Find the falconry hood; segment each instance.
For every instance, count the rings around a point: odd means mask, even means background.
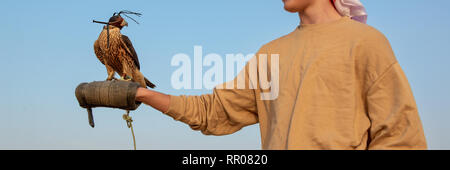
[[[128,24],[121,15],[123,15],[128,18],[139,24],[136,20],[129,16],[130,14],[135,15],[139,17],[142,15],[141,13],[133,12],[126,10],[122,10],[124,11],[116,12],[114,13],[112,17],[111,16],[108,22],[105,22],[93,20],[93,23],[105,24],[106,25],[107,33],[107,45],[109,48],[109,29],[110,25],[117,27],[121,30],[124,26],[128,26]]]

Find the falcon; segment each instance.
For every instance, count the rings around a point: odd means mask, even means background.
[[[146,88],[147,86],[151,88],[156,86],[148,80],[140,71],[140,65],[138,57],[136,52],[129,38],[121,33],[121,28],[129,25],[121,15],[128,17],[137,23],[134,19],[125,14],[134,14],[138,16],[142,14],[128,11],[122,11],[118,13],[114,13],[108,22],[92,21],[98,23],[105,24],[98,38],[94,44],[94,50],[97,57],[100,61],[106,68],[108,76],[106,80],[109,81],[114,79],[115,72],[119,73],[121,80],[137,82],[141,85],[139,86]]]

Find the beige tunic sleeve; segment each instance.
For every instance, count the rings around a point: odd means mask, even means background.
[[[421,122],[418,114],[418,110],[410,87],[407,79],[399,64],[396,62],[383,74],[378,78],[370,88],[367,94],[368,111],[369,117],[371,121],[369,149],[426,149],[426,142]]]
[[[256,106],[253,92],[248,90],[229,90],[223,89],[219,90],[215,89],[213,93],[199,96],[170,96],[170,106],[166,114],[174,118],[187,124],[194,130],[201,130],[202,133],[208,135],[225,135],[233,133],[239,130],[245,126],[254,124],[258,122]]]

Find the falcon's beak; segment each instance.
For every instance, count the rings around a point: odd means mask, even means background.
[[[127,27],[128,27],[128,23],[124,20],[123,21],[121,24],[122,27],[126,26]]]

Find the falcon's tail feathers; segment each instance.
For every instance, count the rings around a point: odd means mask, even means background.
[[[157,87],[146,78],[144,77],[145,82],[147,86],[151,88],[154,88]]]

